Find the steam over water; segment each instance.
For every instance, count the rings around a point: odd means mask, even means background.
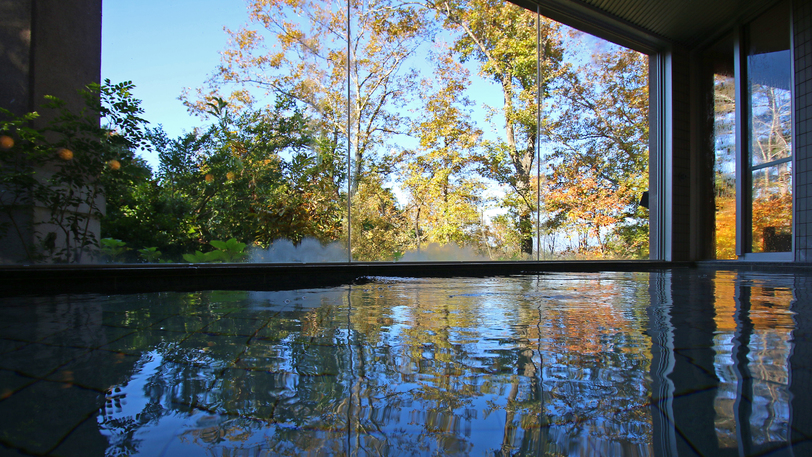
[[[318,240],[310,238],[304,238],[299,245],[295,245],[290,240],[282,239],[274,241],[269,248],[265,249],[253,248],[249,253],[249,261],[256,263],[294,263],[345,262],[348,260],[347,256],[346,245],[337,242],[326,245],[322,245]]]
[[[249,252],[249,261],[255,263],[320,263],[343,262],[349,261],[345,244],[337,242],[324,245],[314,238],[304,238],[298,246],[286,239],[275,240],[268,249],[252,248]],[[398,260],[406,262],[429,261],[486,261],[490,259],[479,255],[470,248],[466,247],[460,247],[454,244],[441,245],[433,243],[419,250],[408,251]]]

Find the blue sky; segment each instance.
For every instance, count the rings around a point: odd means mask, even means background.
[[[199,88],[219,62],[219,52],[226,47],[227,37],[224,26],[234,29],[248,21],[244,0],[177,0],[167,1],[145,0],[103,0],[102,78],[108,78],[114,83],[130,80],[136,85],[134,96],[141,100],[146,117],[154,128],[161,123],[171,138],[202,124],[199,119],[189,115],[179,98],[184,87]],[[146,157],[153,165],[156,158]]]

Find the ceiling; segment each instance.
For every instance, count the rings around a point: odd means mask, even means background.
[[[558,21],[582,30],[642,51],[651,52],[672,45],[694,48],[701,45],[727,31],[735,24],[749,19],[777,1],[773,0],[534,0],[517,0],[517,4],[534,9],[536,2],[542,14]]]

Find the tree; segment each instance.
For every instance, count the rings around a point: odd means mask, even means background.
[[[458,33],[453,49],[461,62],[474,61],[478,63],[479,75],[495,82],[502,92],[503,106],[497,110],[504,116],[504,136],[498,141],[489,141],[486,145],[487,152],[480,157],[481,171],[484,176],[509,187],[517,196],[508,200],[516,203],[517,225],[521,235],[521,253],[532,254],[533,239],[532,215],[536,208],[531,182],[537,144],[539,140],[539,91],[542,99],[548,98],[558,80],[567,73],[568,67],[563,61],[563,50],[560,24],[507,2],[495,0],[455,1],[428,2],[429,6],[443,18],[446,27]],[[539,57],[537,48],[542,49]]]
[[[792,107],[792,94],[788,88],[776,87],[774,82],[766,84],[751,82],[749,89],[750,116],[751,118],[750,165],[764,167],[753,171],[751,175],[752,195],[752,243],[751,248],[753,252],[775,252],[790,251],[792,247],[792,192],[791,167]]]
[[[736,147],[735,124],[735,79],[733,75],[723,74],[715,74],[713,81],[714,110],[713,125],[714,134],[713,139],[713,148],[715,153],[714,172],[715,226],[715,259],[735,259],[736,209]]]
[[[133,157],[119,171],[120,175],[117,180],[106,184],[105,188],[106,212],[101,220],[101,238],[117,240],[124,243],[123,256],[116,261],[138,262],[137,249],[154,247],[163,254],[178,257],[184,252],[189,252],[195,245],[184,233],[184,226],[182,222],[188,213],[189,207],[188,203],[180,199],[174,201],[167,199],[147,163],[141,157]],[[122,155],[132,154],[132,151],[122,151]]]
[[[547,161],[547,187],[543,197],[548,218],[545,224],[556,230],[566,230],[578,234],[578,253],[598,256],[615,255],[637,257],[647,257],[648,226],[646,210],[637,206],[641,193],[648,188],[648,78],[647,57],[630,49],[616,48],[607,52],[597,53],[585,67],[568,75],[568,82],[562,95],[563,105],[554,134],[556,148]]]
[[[362,261],[397,260],[404,254],[404,247],[408,245],[406,220],[394,194],[390,189],[385,188],[376,176],[371,176],[362,182],[353,198],[352,231],[352,241],[351,246],[353,259]]]
[[[200,185],[200,199],[196,209],[201,219],[209,222],[200,226],[205,239],[226,239],[231,237],[265,246],[277,239],[284,238],[297,242],[307,235],[323,241],[336,239],[340,232],[343,198],[339,190],[342,172],[336,168],[341,162],[333,155],[334,149],[327,139],[316,137],[309,120],[291,99],[281,97],[272,108],[245,112],[240,115],[231,114],[225,101],[219,100],[210,107],[218,122],[208,130],[211,150],[198,159],[197,181]]]
[[[250,24],[235,31],[228,31],[231,37],[229,48],[223,52],[221,65],[208,81],[208,91],[198,90],[196,101],[188,94],[184,95],[188,108],[199,113],[205,112],[206,103],[232,87],[231,93],[222,95],[233,106],[250,106],[258,102],[258,89],[268,95],[283,95],[302,104],[324,135],[332,137],[332,144],[337,150],[349,137],[353,150],[350,196],[354,195],[366,174],[375,169],[378,150],[392,133],[403,133],[405,107],[414,95],[417,73],[408,68],[408,60],[432,32],[432,27],[419,12],[420,7],[401,4],[389,0],[351,1],[351,32],[347,43],[348,16],[345,2],[338,9],[330,0],[250,0],[249,5]]]
[[[418,140],[418,148],[404,152],[399,159],[402,168],[403,187],[409,198],[407,210],[411,221],[415,247],[419,250],[424,243],[456,244],[461,246],[474,243],[478,238],[479,208],[484,183],[475,174],[477,150],[480,146],[482,133],[473,123],[466,108],[473,104],[464,94],[470,82],[467,70],[442,49],[434,58],[436,63],[434,77],[424,79],[421,83],[421,113],[410,131]]]
[[[231,238],[264,247],[280,237],[299,243],[304,237],[312,237],[324,242],[339,239],[346,206],[346,194],[341,192],[340,184],[344,179],[340,158],[332,154],[336,150],[327,138],[314,136],[310,121],[292,100],[282,97],[270,108],[259,110],[245,109],[239,114],[232,112],[225,100],[219,99],[208,106],[216,122],[207,129],[191,132],[170,140],[161,129],[149,130],[149,139],[161,159],[156,178],[147,177],[118,190],[105,225],[105,234],[125,241],[132,249],[156,247],[170,258],[179,259],[182,254],[200,250],[202,246]]]

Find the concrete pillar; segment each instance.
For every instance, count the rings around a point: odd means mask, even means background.
[[[100,82],[101,62],[101,0],[0,0],[0,101],[0,105],[17,115],[36,110],[43,103],[45,94],[55,96],[65,101],[68,109],[79,111],[85,104],[77,91],[89,84]],[[0,215],[0,223],[13,223],[5,234],[0,234],[0,263],[18,263],[30,261],[27,254],[38,241],[33,228],[49,216],[46,209],[29,206],[11,208],[11,219],[6,211]],[[35,127],[48,121],[48,113],[42,112],[43,117],[35,123]],[[91,221],[96,228],[99,221]],[[8,195],[2,203],[7,205]]]

